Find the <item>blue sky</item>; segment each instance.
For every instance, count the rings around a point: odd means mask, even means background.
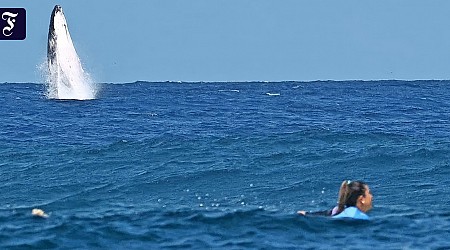
[[[308,81],[314,80],[450,79],[450,1],[384,0],[371,1],[361,0],[344,1],[328,0],[168,0],[78,0],[56,1],[2,0],[0,7],[24,7],[27,12],[27,38],[23,41],[0,41],[0,82],[43,82],[36,67],[45,60],[49,19],[54,5],[59,3],[63,8],[75,46],[85,68],[97,82],[132,82],[137,80],[160,81],[275,81],[291,80]]]

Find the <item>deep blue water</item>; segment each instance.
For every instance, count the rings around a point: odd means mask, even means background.
[[[44,95],[45,90],[42,84],[10,83],[0,84],[0,200],[0,248],[166,249],[327,249],[331,248],[420,249],[450,249],[450,81],[415,81],[331,82],[239,83],[155,83],[103,84],[98,99],[87,101],[48,100]],[[334,207],[339,186],[344,179],[363,180],[369,184],[374,196],[374,205],[369,222],[338,221],[327,218],[302,217],[295,214],[297,210],[320,210]],[[31,216],[32,208],[41,208],[51,215],[45,219]]]

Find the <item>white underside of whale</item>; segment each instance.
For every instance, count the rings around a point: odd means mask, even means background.
[[[48,97],[52,99],[75,99],[80,100],[95,99],[96,89],[90,77],[83,69],[82,65],[74,47],[67,25],[65,17],[62,10],[55,13],[53,20],[54,26],[54,35],[48,42],[55,52],[53,58],[48,57],[48,75],[47,79],[48,87]]]

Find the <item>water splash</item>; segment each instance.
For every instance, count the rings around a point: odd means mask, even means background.
[[[67,23],[61,7],[56,5],[53,10],[50,21],[48,37],[47,56],[47,62],[45,76],[45,80],[47,87],[47,97],[51,99],[67,99],[84,100],[95,99],[98,89],[89,75],[83,68],[75,49],[69,32]]]

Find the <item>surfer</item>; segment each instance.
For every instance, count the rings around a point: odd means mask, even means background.
[[[373,197],[369,187],[367,184],[361,181],[346,181],[348,180],[342,182],[339,192],[338,199],[338,205],[332,209],[328,210],[312,212],[298,211],[297,213],[301,215],[315,215],[330,216],[333,218],[350,218],[357,219],[368,220],[369,218],[366,213],[372,208],[372,199]]]

